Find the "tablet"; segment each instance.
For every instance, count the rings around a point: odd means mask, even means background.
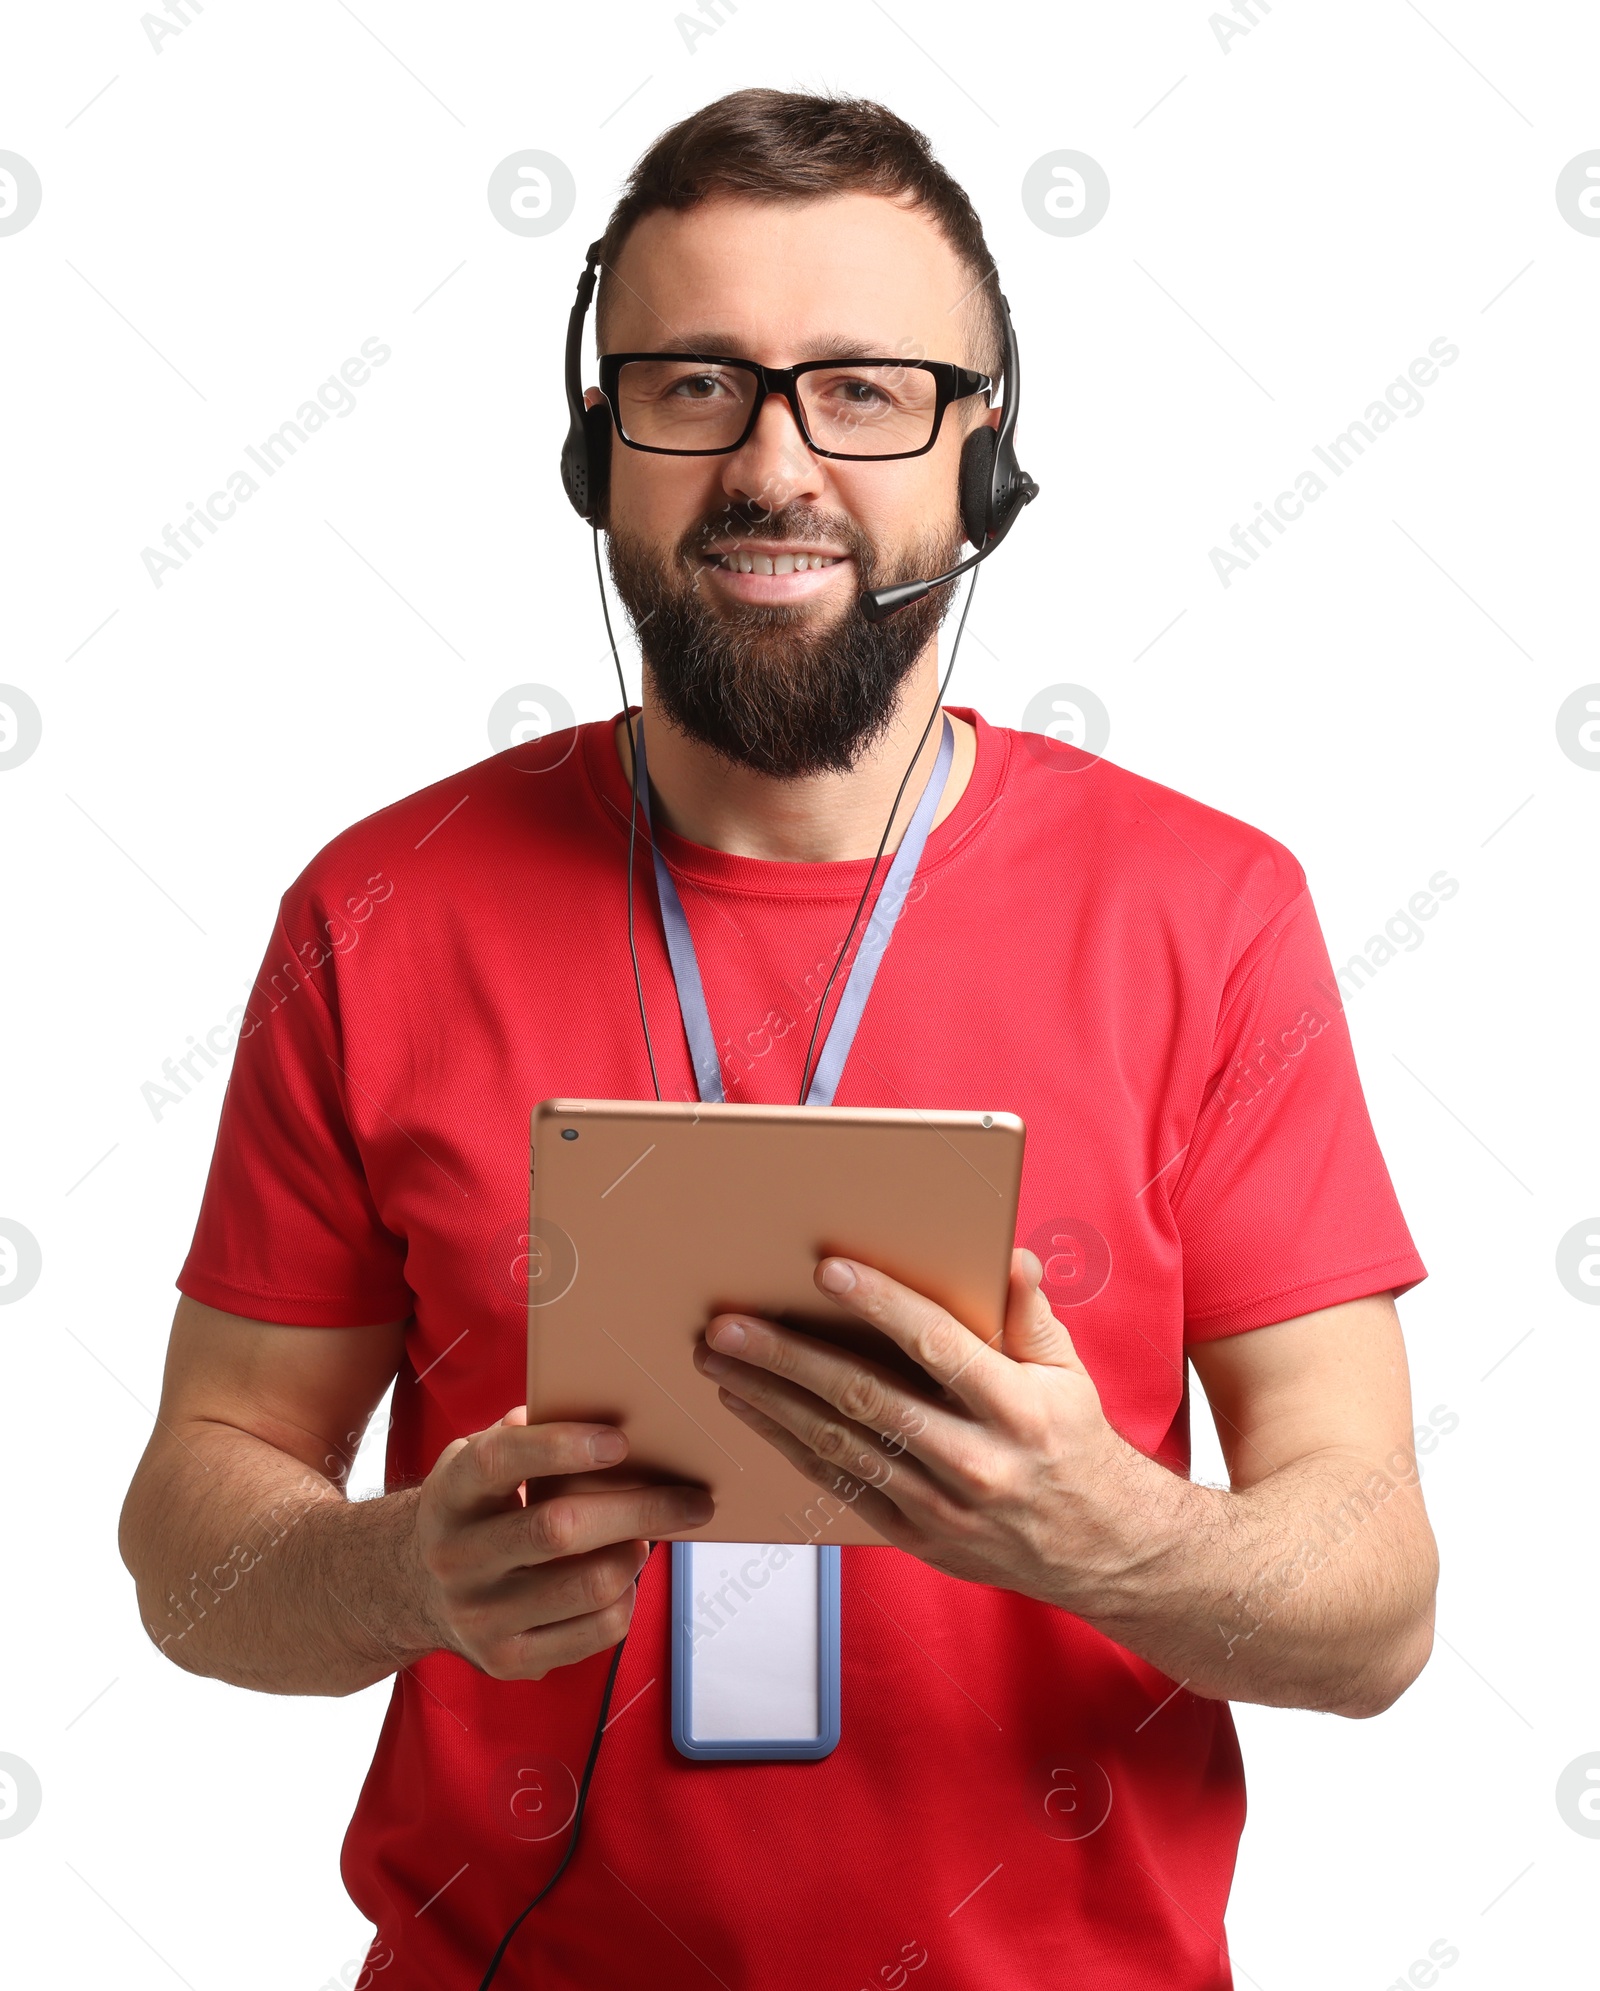
[[[716,1504],[711,1520],[675,1539],[767,1543],[882,1543],[858,1510],[810,1479],[719,1402],[716,1383],[695,1370],[691,1351],[715,1313],[745,1310],[827,1339],[896,1368],[916,1391],[934,1397],[932,1381],[884,1335],[833,1303],[813,1282],[817,1260],[836,1252],[874,1266],[936,1301],[987,1340],[1003,1327],[1026,1128],[1014,1113],[571,1099],[543,1100],[532,1113],[529,1270],[528,1419],[613,1422],[629,1435],[630,1455],[619,1470],[635,1481],[687,1481],[708,1486]]]

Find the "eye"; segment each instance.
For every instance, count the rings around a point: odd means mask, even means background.
[[[679,377],[669,388],[669,393],[675,398],[690,401],[705,401],[715,397],[718,393],[725,390],[725,383],[720,376],[710,373],[698,373]]]
[[[832,380],[830,392],[846,406],[858,409],[869,409],[890,406],[890,397],[879,381],[863,376],[841,376]]]

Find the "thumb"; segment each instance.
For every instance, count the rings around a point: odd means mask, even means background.
[[[1045,1364],[1085,1372],[1064,1325],[1056,1318],[1041,1287],[1044,1266],[1036,1254],[1024,1247],[1013,1250],[1001,1350],[1013,1360]]]

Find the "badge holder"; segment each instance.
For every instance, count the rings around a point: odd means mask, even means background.
[[[840,1738],[840,1547],[682,1541],[671,1544],[672,1738],[680,1754],[695,1761],[818,1760],[832,1752]]]

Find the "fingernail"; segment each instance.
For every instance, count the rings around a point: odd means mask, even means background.
[[[710,1338],[716,1347],[735,1353],[744,1348],[748,1339],[746,1329],[736,1321],[728,1321],[720,1324]],[[717,1369],[712,1373],[721,1373]]]
[[[826,1290],[839,1294],[849,1291],[856,1282],[854,1270],[846,1260],[830,1259],[824,1262],[820,1271],[820,1281]]]
[[[627,1451],[627,1441],[619,1431],[603,1431],[592,1436],[589,1442],[591,1457],[599,1463],[613,1463],[624,1457]]]
[[[731,1368],[732,1364],[727,1357],[705,1349],[701,1357],[701,1367],[704,1373],[713,1377],[721,1376]]]

